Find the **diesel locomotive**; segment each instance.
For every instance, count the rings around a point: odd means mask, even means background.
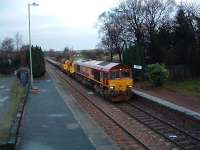
[[[130,98],[131,94],[131,89],[134,83],[133,82],[132,74],[131,69],[129,66],[118,63],[101,61],[93,60],[79,60],[75,61],[71,60],[67,60],[62,63],[53,60],[47,57],[47,61],[54,65],[58,67],[69,75],[73,77],[77,80],[83,83],[83,84],[93,88],[94,90],[105,98],[115,102],[118,101],[126,101]]]

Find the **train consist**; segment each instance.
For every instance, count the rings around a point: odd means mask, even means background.
[[[73,77],[77,80],[83,83],[83,84],[93,88],[96,92],[103,96],[103,97],[112,101],[126,101],[130,98],[131,94],[131,89],[133,85],[133,81],[132,76],[131,69],[129,66],[118,63],[101,61],[93,60],[76,60],[78,61],[67,60],[62,63],[53,60],[49,58],[45,59],[50,63],[57,67],[68,74],[69,75]]]

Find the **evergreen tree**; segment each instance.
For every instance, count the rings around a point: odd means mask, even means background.
[[[194,67],[196,71],[196,72],[199,76],[200,72],[199,68],[200,64],[200,18],[198,17],[196,17],[197,28],[196,26],[197,30],[196,31],[196,36],[197,44],[196,51],[194,57]]]
[[[40,77],[44,75],[45,73],[45,68],[44,55],[42,51],[41,47],[35,46],[36,47],[32,46],[31,48],[32,52],[32,65],[33,73],[33,77]],[[27,53],[27,57],[26,55],[27,61],[30,67],[30,54],[28,50]]]
[[[144,51],[143,47],[139,44],[131,46],[129,48],[124,51],[123,56],[124,60],[123,58],[125,64],[134,65],[139,65],[144,66]]]
[[[171,22],[165,22],[167,23],[163,23],[159,28],[158,34],[157,36],[158,46],[157,44],[158,48],[157,55],[159,59],[159,63],[169,64],[173,64],[175,58],[174,53],[172,47],[172,31]]]
[[[175,19],[174,36],[174,46],[176,58],[175,64],[191,64],[193,56],[193,51],[194,53],[196,43],[195,42],[195,35],[193,30],[192,29],[188,18],[187,18],[183,8],[180,7],[178,11]]]

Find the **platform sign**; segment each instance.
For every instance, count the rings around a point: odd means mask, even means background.
[[[142,66],[138,65],[134,65],[134,69],[138,69],[141,70],[142,68]]]

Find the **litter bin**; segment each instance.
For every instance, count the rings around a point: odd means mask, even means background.
[[[29,80],[29,70],[25,68],[21,68],[19,69],[18,69],[16,74],[18,79],[19,79],[20,83],[24,86],[26,86]]]
[[[24,70],[21,70],[20,72],[20,76],[19,80],[20,78],[20,82],[24,87],[28,82],[29,78],[28,75],[28,71]]]

